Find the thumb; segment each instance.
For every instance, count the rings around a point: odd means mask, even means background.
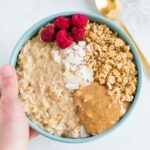
[[[0,69],[0,86],[1,100],[7,100],[8,98],[9,102],[11,100],[13,100],[13,101],[18,99],[18,87],[17,78],[14,68],[9,65],[5,65],[1,68]]]
[[[15,69],[9,65],[5,65],[1,68],[0,69],[0,91],[1,95],[0,100],[0,144],[0,150],[2,149],[16,150],[24,150],[27,144],[29,135],[29,129],[28,122],[21,104],[20,103],[18,99],[18,88],[17,77],[15,71]]]

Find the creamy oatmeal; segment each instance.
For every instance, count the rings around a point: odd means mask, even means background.
[[[38,34],[26,43],[19,54],[16,69],[19,82],[19,98],[23,105],[26,113],[31,120],[42,128],[51,133],[59,136],[79,138],[102,133],[116,124],[127,111],[133,101],[137,85],[137,72],[133,56],[128,45],[118,36],[118,34],[111,31],[108,26],[94,22],[87,21],[84,15],[79,17],[75,16],[72,21],[73,29],[71,30],[73,38],[68,31],[68,26],[70,22],[69,20],[63,17],[56,19],[57,21],[42,28]],[[78,18],[84,18],[82,24],[77,24]],[[58,28],[63,27],[63,29],[59,29],[58,34],[55,33],[54,26]],[[60,26],[60,20],[65,23]],[[83,25],[85,29],[81,29],[80,25]],[[52,36],[56,35],[56,39]]]
[[[19,60],[17,69],[17,73],[19,81],[20,89],[20,98],[23,103],[25,110],[31,119],[39,125],[48,131],[55,134],[74,137],[78,137],[79,135],[80,126],[78,117],[75,112],[75,108],[72,95],[70,91],[66,88],[63,82],[63,69],[64,69],[62,65],[55,62],[52,57],[50,52],[55,45],[53,44],[46,44],[42,42],[38,36],[31,40],[26,43],[19,56]]]

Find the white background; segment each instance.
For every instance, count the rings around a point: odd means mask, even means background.
[[[138,102],[135,109],[126,121],[116,130],[110,134],[100,139],[93,142],[82,144],[66,144],[53,141],[40,136],[36,138],[29,143],[28,149],[31,150],[78,150],[84,150],[82,149],[91,150],[99,150],[97,149],[106,150],[143,150],[150,150],[150,76],[149,78],[144,71],[143,80],[143,85],[141,94]],[[8,62],[13,48],[21,35],[32,25],[41,19],[45,17],[58,12],[74,10],[79,10],[98,13],[96,10],[94,3],[94,0],[0,0],[0,66]],[[123,6],[122,15],[122,19],[127,26],[131,33],[134,37],[138,44],[149,61],[150,63],[150,0],[122,0]]]

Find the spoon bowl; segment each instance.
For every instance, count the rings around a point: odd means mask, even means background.
[[[111,19],[117,18],[115,17],[119,15],[121,10],[121,6],[118,0],[95,0],[96,6],[97,8],[103,16],[105,16],[109,18],[113,18]]]

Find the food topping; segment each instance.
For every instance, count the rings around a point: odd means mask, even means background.
[[[93,135],[101,133],[110,128],[119,120],[121,114],[120,111],[120,106],[118,102],[109,95],[108,94],[108,90],[106,87],[102,86],[101,86],[97,83],[95,82],[87,86],[76,91],[73,96],[74,96],[75,104],[77,107],[77,112],[79,116],[81,122],[84,126],[86,130],[88,133]]]

